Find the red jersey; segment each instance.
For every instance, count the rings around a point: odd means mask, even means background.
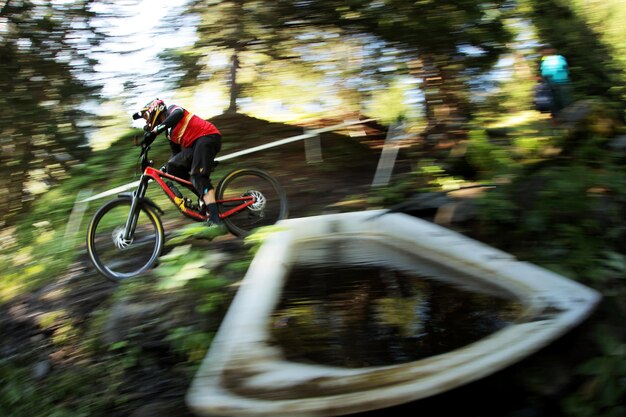
[[[184,113],[183,117],[168,133],[168,139],[175,143],[180,145],[184,148],[188,148],[200,137],[215,134],[221,135],[220,131],[212,123],[197,116],[178,106],[173,106],[173,108],[168,109],[168,113],[177,108],[182,109]]]

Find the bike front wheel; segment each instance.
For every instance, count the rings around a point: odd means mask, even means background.
[[[152,207],[144,204],[139,204],[135,231],[131,239],[124,239],[125,225],[131,209],[131,199],[119,198],[107,203],[97,210],[89,225],[87,239],[87,247],[90,258],[100,273],[112,281],[119,281],[139,275],[152,267],[161,253],[164,241],[164,233],[162,223],[158,215]]]
[[[287,218],[288,214],[288,207],[286,193],[275,178],[262,170],[249,168],[230,172],[219,183],[216,190],[216,198],[218,202],[218,209],[221,214],[225,214],[242,204],[235,201],[237,198],[254,196],[254,203],[222,218],[227,228],[234,234],[238,236],[246,236],[255,228],[272,225],[280,220]]]

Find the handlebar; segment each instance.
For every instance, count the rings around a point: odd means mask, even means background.
[[[141,168],[142,173],[149,166],[153,166],[153,161],[149,160],[148,159],[148,153],[152,146],[142,143],[141,146],[140,158]]]
[[[134,138],[134,142],[135,146],[151,145],[157,135],[154,133],[149,131],[145,133],[144,132],[143,138],[140,142],[139,139],[139,135],[135,135]]]
[[[148,166],[152,166],[154,165],[152,160],[148,160],[148,153],[151,148],[151,145],[154,140],[154,137],[150,138],[151,132],[146,132],[144,135],[143,140],[139,141],[139,136],[135,134],[134,141],[135,146],[141,146],[141,151],[139,156],[141,163],[141,170],[143,173]]]

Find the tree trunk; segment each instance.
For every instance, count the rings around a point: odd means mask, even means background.
[[[461,140],[465,138],[467,133],[467,123],[469,119],[469,105],[466,98],[467,87],[453,70],[445,67],[445,57],[438,57],[433,54],[423,54],[411,64],[411,74],[422,79],[422,89],[424,96],[424,103],[427,125],[422,135],[429,144],[436,145],[446,142]]]
[[[238,109],[237,103],[237,99],[240,93],[241,87],[238,81],[238,71],[240,67],[240,54],[245,48],[245,35],[243,17],[245,13],[244,6],[245,0],[234,0],[233,2],[234,12],[237,17],[236,28],[233,37],[230,42],[233,50],[233,54],[231,57],[230,80],[230,93],[229,106],[226,113],[237,113]]]
[[[237,80],[237,75],[240,63],[238,56],[239,52],[236,48],[231,58],[230,81],[230,97],[229,106],[227,110],[228,113],[236,113],[238,109],[236,101],[239,95],[240,87]]]

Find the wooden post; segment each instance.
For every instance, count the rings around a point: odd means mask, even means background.
[[[398,141],[398,140],[406,137],[404,124],[398,123],[391,125],[388,131],[378,164],[373,182],[371,187],[387,186],[390,180],[400,147]]]
[[[308,164],[323,162],[321,144],[320,134],[319,133],[304,140],[305,148],[305,156]]]
[[[87,190],[83,190],[79,191],[77,196],[67,224],[63,241],[63,249],[67,250],[71,248],[75,242],[76,235],[78,232],[84,215],[87,208],[88,204],[85,200],[91,195],[91,189]]]

